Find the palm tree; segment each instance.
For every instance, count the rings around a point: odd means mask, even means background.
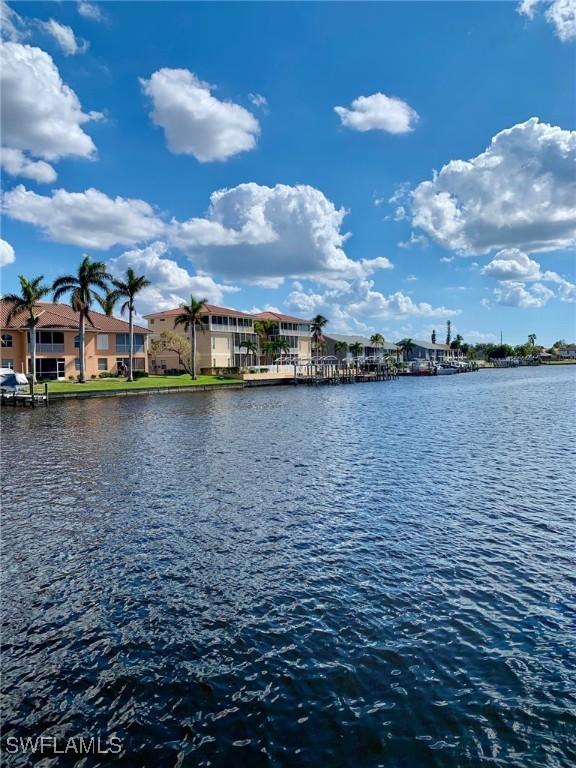
[[[359,342],[353,342],[349,347],[350,350],[354,357],[358,357],[361,355],[364,348],[362,344]]]
[[[201,320],[202,315],[205,313],[205,306],[207,302],[205,298],[198,300],[191,295],[189,305],[183,304],[181,306],[182,312],[174,318],[174,327],[182,325],[185,332],[190,332],[191,355],[191,363],[192,379],[196,379],[196,329],[199,327],[204,330]]]
[[[108,289],[107,281],[112,279],[103,262],[93,261],[89,256],[85,256],[81,263],[76,275],[61,276],[55,280],[52,287],[54,303],[66,294],[70,294],[71,305],[73,310],[79,313],[79,348],[80,368],[79,381],[85,383],[85,328],[87,319],[93,325],[90,315],[91,306],[96,300],[101,306],[104,298],[94,289],[98,288],[107,293]]]
[[[27,315],[27,324],[30,340],[31,366],[32,370],[31,372],[32,384],[36,384],[36,326],[38,322],[39,316],[34,314],[35,307],[38,302],[50,292],[50,288],[42,284],[43,275],[37,277],[30,280],[20,274],[19,279],[21,290],[21,294],[8,294],[3,296],[3,301],[11,305],[7,317],[7,325],[9,325],[16,315],[22,312]]]
[[[106,296],[102,297],[99,301],[103,311],[107,317],[112,317],[113,313],[117,300],[113,292],[111,292],[106,294]]]
[[[371,336],[370,340],[371,344],[374,348],[381,347],[383,348],[385,341],[383,335],[379,333],[376,333]]]
[[[451,321],[447,320],[446,326],[447,328],[446,341],[446,345],[450,345],[451,341]]]
[[[132,268],[127,268],[124,279],[113,279],[112,284],[115,288],[106,296],[106,301],[113,305],[118,301],[125,299],[120,311],[123,315],[128,310],[129,322],[129,370],[128,381],[133,381],[134,332],[133,331],[133,317],[135,309],[135,299],[138,293],[151,285],[150,281],[143,275],[138,276]]]
[[[337,356],[341,355],[340,361],[342,360],[346,354],[349,348],[348,342],[344,341],[336,341],[334,346],[335,352]]]
[[[413,351],[414,347],[414,341],[410,338],[404,338],[397,345],[402,352],[406,355],[408,355]]]
[[[258,345],[256,341],[252,339],[247,339],[240,342],[239,347],[240,349],[244,348],[246,352],[246,358],[250,353],[255,356],[258,351]]]
[[[267,343],[271,340],[274,332],[278,324],[275,320],[265,319],[263,320],[258,320],[254,321],[254,330],[258,337],[260,347],[263,352],[266,352]]]
[[[316,357],[318,357],[319,344],[323,341],[323,328],[327,325],[328,321],[323,315],[317,314],[311,321],[311,334],[315,350],[316,350]]]
[[[535,342],[537,337],[536,334],[532,333],[528,335],[528,340],[532,347],[534,347],[535,346]]]
[[[436,329],[432,330],[431,338],[431,342],[432,344],[436,344]]]
[[[457,350],[461,349],[463,338],[461,334],[457,334],[455,338],[451,343],[450,345],[451,349],[456,350]]]

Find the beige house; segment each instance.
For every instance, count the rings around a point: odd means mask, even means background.
[[[255,362],[240,345],[243,340],[259,341],[254,329],[254,317],[246,313],[206,303],[202,319],[202,327],[197,330],[197,362],[199,370],[205,374],[222,369],[239,368],[245,364]],[[189,335],[182,326],[174,326],[174,320],[181,312],[180,307],[143,316],[148,322],[152,341],[159,338],[162,332],[171,331],[188,340]],[[161,353],[150,352],[150,367],[152,372],[158,372],[183,370],[176,353],[166,351]]]
[[[80,368],[78,335],[79,315],[69,305],[39,302],[36,306],[35,316],[39,319],[36,326],[36,374],[38,379],[60,379],[77,378]],[[127,322],[91,310],[90,315],[93,324],[86,322],[85,374],[89,378],[94,378],[105,372],[116,374],[121,366],[128,365],[129,345],[129,326]],[[8,324],[7,319],[11,304],[0,300],[0,329],[1,335],[0,366],[27,374],[31,373],[31,364],[26,314],[20,313]],[[134,370],[148,371],[147,354],[147,338],[150,332],[145,328],[134,325]]]
[[[281,356],[288,362],[308,362],[312,356],[311,326],[310,321],[276,312],[266,311],[254,315],[254,320],[269,321],[271,326],[270,335],[272,339],[278,337],[289,341],[289,350]]]

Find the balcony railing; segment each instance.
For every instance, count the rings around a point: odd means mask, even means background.
[[[130,354],[130,349],[129,345],[122,345],[116,344],[116,354]],[[134,354],[142,354],[145,350],[143,345],[135,345],[133,351]]]
[[[46,344],[36,343],[36,351],[38,354],[51,353],[64,353],[64,344]],[[31,345],[29,345],[29,350],[31,353]]]

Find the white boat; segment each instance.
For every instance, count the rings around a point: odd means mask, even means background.
[[[4,393],[11,393],[13,394],[29,386],[28,378],[24,374],[16,372],[9,368],[0,368],[0,390]]]
[[[459,368],[457,365],[445,364],[441,364],[437,366],[437,375],[449,375],[459,373]]]

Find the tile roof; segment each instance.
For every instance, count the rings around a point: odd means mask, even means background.
[[[204,315],[218,315],[240,317],[253,319],[253,315],[233,309],[210,304],[204,304]],[[145,319],[152,319],[164,317],[176,316],[182,312],[181,307],[171,309],[157,312],[144,315]]]
[[[260,320],[277,320],[282,322],[301,323],[310,323],[310,320],[306,319],[299,318],[292,316],[276,312],[268,311],[263,311],[265,312],[256,313],[253,317]]]
[[[77,330],[79,323],[79,313],[74,310],[67,304],[40,302],[36,306],[36,315],[38,319],[37,328],[51,328]],[[87,331],[95,330],[105,332],[127,333],[129,329],[129,322],[113,317],[109,317],[102,313],[91,310],[90,315],[93,325],[88,322],[86,326]],[[26,327],[27,322],[25,313],[18,314],[8,326],[7,318],[11,304],[6,301],[0,299],[0,327],[17,329]],[[134,331],[140,333],[150,333],[148,329],[138,325],[134,325]]]

